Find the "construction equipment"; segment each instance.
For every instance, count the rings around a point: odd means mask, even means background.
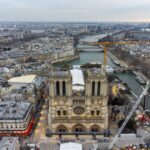
[[[140,95],[137,99],[137,100],[134,105],[130,112],[124,121],[122,125],[119,129],[117,133],[113,139],[114,140],[110,143],[109,148],[110,149],[112,149],[119,136],[125,127],[127,123],[131,117],[138,106],[143,98],[147,93],[148,89],[149,91],[150,86],[150,82],[148,80],[147,83],[145,87]]]
[[[146,94],[150,86],[150,85],[149,81],[148,81],[145,87],[139,97],[137,97],[137,100],[134,105],[130,112],[124,121],[122,125],[119,129],[117,133],[113,139],[114,140],[110,143],[109,148],[109,149],[113,149],[112,148],[117,140],[119,136],[125,127],[127,123],[140,103],[143,98]],[[144,44],[149,44],[149,42],[143,41],[145,42],[141,41],[139,42],[137,41],[123,41],[119,42],[99,42],[95,43],[98,45],[102,45],[104,48],[104,63],[103,63],[105,71],[106,71],[107,61],[107,55],[108,47],[110,47],[112,45],[121,44],[119,45],[126,44],[138,44],[142,43],[140,44],[146,43]],[[116,93],[116,88],[114,88],[114,93]]]
[[[114,84],[112,88],[112,93],[114,97],[117,97],[119,90],[117,84]]]
[[[104,61],[103,66],[104,64],[104,68],[106,71],[107,59],[107,55],[108,47],[110,47],[112,45],[116,45],[116,44],[120,45],[124,44],[122,45],[127,44],[150,44],[149,42],[145,41],[138,41],[140,42],[136,41],[122,41],[118,42],[97,42],[94,44],[98,45],[102,45],[104,48]]]
[[[141,114],[143,115],[138,116],[138,120],[142,123],[146,123],[148,120],[147,116],[145,114]]]

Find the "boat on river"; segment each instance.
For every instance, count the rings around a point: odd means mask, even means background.
[[[114,60],[113,61],[116,65],[120,65],[120,63],[118,61]]]
[[[114,69],[111,67],[107,65],[106,68],[106,72],[109,73],[114,73]]]
[[[146,81],[139,76],[136,76],[136,80],[141,84],[146,84]]]

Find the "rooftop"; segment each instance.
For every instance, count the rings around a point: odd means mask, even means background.
[[[33,83],[36,76],[37,75],[27,75],[23,76],[11,78],[9,81],[8,79],[8,82],[13,83]]]
[[[68,77],[70,75],[68,71],[57,70],[57,71],[52,72],[51,71],[50,76],[57,77]]]
[[[105,77],[107,75],[101,70],[103,69],[97,68],[92,68],[93,69],[89,69],[87,72],[89,77],[91,76],[96,77]]]
[[[20,120],[24,119],[27,114],[27,112],[31,110],[30,108],[32,108],[32,105],[31,104],[27,102],[24,102],[20,101],[22,102],[10,101],[1,101],[0,104],[0,121],[5,120]]]
[[[37,88],[39,88],[42,84],[43,83],[45,82],[46,78],[44,77],[36,77],[34,80],[34,82]]]
[[[15,150],[17,145],[18,146],[19,146],[18,143],[18,138],[16,137],[3,137],[1,141],[0,142],[0,150]]]

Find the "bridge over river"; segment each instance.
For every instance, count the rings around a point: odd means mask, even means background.
[[[120,73],[127,72],[131,71],[129,72],[134,71],[134,68],[130,67],[129,68],[118,66],[114,66],[116,67],[113,67],[115,73]]]

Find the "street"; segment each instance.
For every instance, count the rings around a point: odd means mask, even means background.
[[[31,136],[29,140],[30,142],[37,143],[41,140],[40,139],[45,137],[45,130],[47,126],[46,124],[48,123],[46,123],[47,119],[47,108],[46,101],[42,107],[40,114],[39,122],[37,123],[37,127],[36,127],[34,132]]]

